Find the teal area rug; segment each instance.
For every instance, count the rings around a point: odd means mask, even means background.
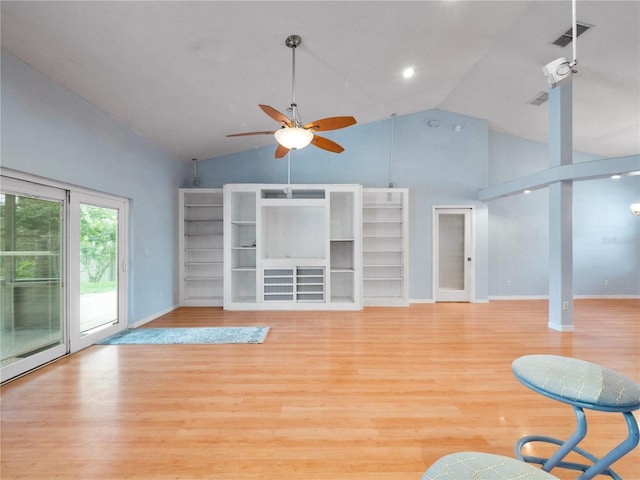
[[[263,343],[270,327],[195,327],[193,328],[151,328],[129,329],[120,332],[97,343],[101,345],[148,344],[254,344]]]

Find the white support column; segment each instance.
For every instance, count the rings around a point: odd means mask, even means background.
[[[549,328],[561,331],[573,331],[573,271],[572,180],[553,183],[549,187]],[[549,91],[549,168],[572,164],[572,80]]]

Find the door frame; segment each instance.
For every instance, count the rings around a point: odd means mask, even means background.
[[[475,280],[476,276],[475,267],[476,262],[475,223],[475,207],[472,205],[434,205],[432,208],[432,280],[432,297],[435,302],[444,302],[448,301],[457,302],[475,302]],[[465,257],[471,260],[465,261],[465,290],[460,292],[467,292],[454,299],[439,299],[439,224],[438,213],[461,213],[468,214],[468,223],[469,237],[465,239]]]
[[[126,199],[105,194],[80,192],[72,190],[69,194],[69,230],[68,235],[69,257],[74,259],[73,264],[69,262],[68,304],[69,334],[69,353],[74,353],[118,332],[127,328],[128,255],[128,203]],[[99,328],[87,335],[81,335],[80,302],[80,219],[79,213],[81,204],[113,209],[118,211],[117,258],[118,262],[117,267],[118,284],[117,297],[117,322],[107,326]]]

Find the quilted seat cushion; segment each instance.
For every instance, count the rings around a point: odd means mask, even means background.
[[[558,480],[554,476],[522,461],[507,457],[487,453],[469,452],[459,452],[442,457],[431,466],[423,475],[422,480]]]
[[[513,374],[524,384],[544,394],[549,394],[566,403],[573,403],[597,410],[614,411],[631,411],[640,408],[640,385],[627,377],[615,371],[597,364],[573,358],[551,355],[528,355],[516,359],[512,364]]]

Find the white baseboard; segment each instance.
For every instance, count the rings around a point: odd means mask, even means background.
[[[137,328],[170,312],[180,307],[180,305],[174,305],[162,311],[142,319],[130,325],[130,328]]]
[[[498,301],[505,300],[503,301],[522,300],[547,300],[549,299],[548,295],[513,295],[503,296],[500,295],[496,296],[491,296],[487,299],[475,299],[470,303],[488,303],[491,301]],[[640,295],[574,295],[573,300],[587,299],[640,299]],[[410,304],[415,304],[436,303],[433,299],[410,299]]]
[[[549,322],[548,324],[548,328],[551,329],[561,332],[574,332],[575,330],[574,326],[573,324],[569,325],[562,325],[556,324]]]
[[[573,300],[588,299],[640,299],[640,295],[574,295]],[[524,296],[515,295],[511,296],[489,296],[490,300],[547,300],[549,299],[548,295],[526,295]]]
[[[640,299],[640,295],[574,295],[573,299]]]
[[[410,299],[409,302],[411,304],[431,304],[436,303],[435,300],[431,299]],[[489,299],[475,299],[468,303],[489,303]]]
[[[508,296],[490,296],[489,298],[490,302],[492,300],[500,301],[498,300],[548,300],[548,295],[510,295]]]

